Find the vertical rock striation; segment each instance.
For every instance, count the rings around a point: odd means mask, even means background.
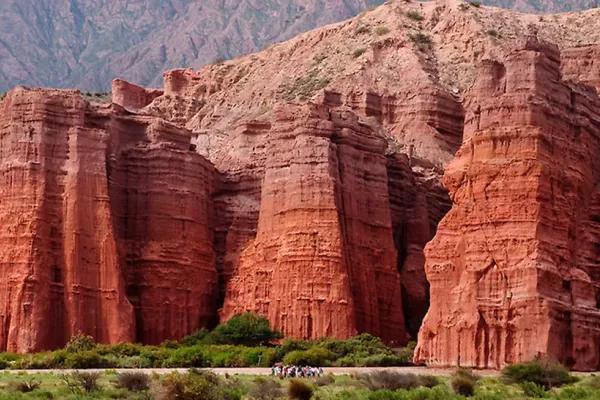
[[[94,336],[99,342],[141,341],[147,343],[158,343],[166,339],[177,339],[203,326],[215,313],[216,268],[213,247],[212,196],[216,177],[213,166],[199,154],[190,151],[190,132],[155,118],[130,115],[118,106],[99,108],[86,103],[77,92],[17,88],[2,102],[0,112],[0,167],[2,171],[0,198],[0,221],[5,228],[0,235],[2,275],[0,279],[0,350],[28,352],[61,347],[74,333],[81,332]]]
[[[281,106],[275,110],[273,126],[267,137],[265,168],[256,238],[242,252],[239,265],[229,283],[221,316],[223,320],[243,311],[252,310],[266,314],[278,329],[287,335],[303,338],[315,338],[327,336],[347,337],[359,332],[370,332],[390,341],[406,342],[406,335],[403,326],[399,276],[396,270],[396,254],[393,244],[386,175],[385,141],[379,138],[368,128],[359,124],[354,115],[348,112],[332,111],[325,106],[311,104],[303,106]]]
[[[454,365],[483,368],[499,368],[508,363],[526,361],[538,356],[549,356],[580,370],[600,369],[600,325],[598,263],[597,189],[600,171],[596,155],[600,149],[600,102],[595,90],[585,86],[563,83],[559,73],[560,56],[557,48],[529,39],[520,49],[509,54],[503,64],[492,62],[484,63],[478,80],[467,101],[468,112],[463,145],[447,169],[444,182],[450,191],[453,204],[452,210],[441,222],[436,236],[426,249],[426,273],[431,286],[431,306],[420,331],[415,360],[432,365]]]

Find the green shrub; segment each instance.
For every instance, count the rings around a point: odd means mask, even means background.
[[[84,335],[84,334],[80,332],[75,335],[71,337],[71,338],[64,348],[67,352],[72,353],[76,353],[82,351],[87,351],[92,350],[96,347],[97,343],[95,342],[94,338],[88,335]]]
[[[132,392],[140,392],[148,390],[150,387],[150,379],[149,375],[143,372],[123,372],[116,375],[115,387],[125,389]]]
[[[431,44],[432,42],[431,37],[428,35],[421,32],[419,32],[414,34],[410,34],[409,37],[412,41],[418,44]]]
[[[69,354],[64,361],[64,366],[68,368],[77,369],[82,369],[99,368],[103,366],[102,359],[96,352],[92,351],[80,351],[73,354]]]
[[[334,375],[330,373],[328,374],[323,376],[319,376],[313,379],[314,383],[318,386],[327,386],[331,384],[335,383],[336,380]]]
[[[454,392],[460,395],[467,397],[473,396],[477,382],[479,377],[470,370],[461,368],[452,375],[450,383],[452,388]]]
[[[408,373],[402,373],[384,370],[362,374],[358,376],[359,381],[362,382],[365,387],[372,391],[382,390],[386,389],[390,390],[407,389],[413,389],[419,387],[420,385],[418,377],[414,374]]]
[[[303,381],[298,379],[292,379],[289,384],[288,389],[288,397],[293,400],[309,400],[313,397],[314,389],[310,385]]]
[[[537,384],[533,382],[524,382],[520,384],[521,388],[523,391],[525,396],[532,398],[543,398],[547,397],[547,393],[543,386]]]
[[[203,328],[190,335],[186,336],[181,340],[181,344],[184,346],[192,346],[194,345],[203,343],[206,338],[209,334],[210,333],[207,329]]]
[[[404,400],[404,396],[402,396],[402,394],[389,390],[385,389],[386,390],[378,390],[374,392],[369,393],[368,397],[366,398],[369,400]]]
[[[254,346],[266,344],[283,337],[281,333],[276,330],[271,329],[270,324],[267,318],[261,315],[254,313],[244,313],[246,314],[233,316],[226,324],[217,326],[209,335],[207,339],[216,344],[225,344]]]
[[[222,394],[219,389],[219,380],[217,376],[211,373],[204,371],[192,369],[187,374],[181,374],[177,372],[172,373],[163,377],[161,381],[161,390],[158,397],[159,400],[170,400],[174,399],[181,400],[222,400]]]
[[[279,399],[283,397],[283,390],[280,383],[270,378],[259,377],[254,380],[249,392],[250,398],[257,400],[275,400]]]
[[[353,59],[354,58],[357,58],[361,56],[366,53],[366,48],[359,48],[355,50],[354,50],[352,54]]]
[[[299,350],[288,353],[283,359],[283,363],[290,365],[301,365],[320,366],[324,366],[329,365],[333,357],[332,353],[328,350],[324,348],[320,347],[314,347],[310,349],[303,351]]]
[[[432,388],[442,383],[440,379],[438,377],[430,375],[421,375],[418,377],[419,385],[428,388]]]
[[[553,387],[559,387],[576,381],[576,378],[571,376],[567,368],[560,364],[542,360],[535,360],[530,362],[513,364],[505,367],[502,372],[502,376],[509,382],[517,383],[532,382],[543,387],[547,390]]]
[[[390,33],[390,29],[388,27],[384,26],[380,26],[375,29],[375,31],[376,35],[381,36],[385,35],[389,33]]]
[[[200,346],[195,346],[191,347],[182,347],[171,351],[168,357],[162,363],[162,367],[173,368],[198,367],[202,367],[206,366],[205,359]]]
[[[406,13],[406,15],[407,17],[413,20],[418,21],[422,21],[424,20],[424,16],[417,11],[415,10],[411,10]]]
[[[589,388],[597,390],[600,390],[600,376],[594,375],[592,375],[582,382],[582,385]]]

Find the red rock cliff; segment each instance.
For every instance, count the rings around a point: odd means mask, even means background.
[[[344,338],[359,332],[370,332],[390,341],[405,342],[406,338],[403,322],[399,276],[396,269],[396,252],[394,248],[386,176],[385,142],[366,127],[359,125],[352,113],[327,110],[326,106],[310,104],[303,106],[285,106],[276,108],[273,127],[265,139],[267,148],[256,239],[249,243],[241,254],[239,266],[228,284],[222,319],[247,310],[259,311],[267,315],[278,329],[293,337],[310,338],[333,336]]]
[[[600,301],[598,265],[598,188],[600,171],[596,155],[599,149],[600,105],[596,92],[588,87],[566,84],[561,81],[559,69],[560,56],[556,48],[530,40],[521,49],[508,55],[504,63],[490,62],[484,64],[475,87],[468,97],[468,111],[463,144],[455,159],[447,168],[444,182],[450,191],[454,207],[441,222],[436,236],[426,249],[426,273],[431,286],[431,306],[421,329],[415,360],[432,365],[454,365],[483,368],[498,368],[508,363],[527,361],[539,355],[552,357],[577,369],[587,370],[600,368]]]
[[[94,336],[100,342],[142,341],[150,344],[178,338],[199,328],[215,313],[216,268],[212,246],[212,193],[214,189],[215,169],[202,157],[189,149],[190,133],[153,117],[130,116],[117,106],[101,108],[87,104],[77,92],[17,88],[0,104],[0,162],[3,180],[0,196],[0,220],[4,228],[0,240],[3,277],[0,281],[0,350],[27,352],[60,347],[78,331]]]

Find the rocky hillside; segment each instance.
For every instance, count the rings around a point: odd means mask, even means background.
[[[76,87],[91,91],[107,91],[110,86],[108,82],[118,76],[148,86],[161,85],[161,73],[166,69],[178,67],[199,67],[219,59],[226,59],[256,51],[271,43],[288,39],[301,32],[332,22],[348,18],[382,1],[371,0],[327,1],[327,8],[322,1],[307,0],[219,1],[170,0],[166,1],[134,0],[85,0],[63,1],[37,0],[6,0],[0,12],[0,93],[20,84],[33,86]]]
[[[335,0],[326,2],[311,0],[272,0],[257,2],[246,0],[237,2],[178,0],[163,1],[83,0],[66,1],[32,0],[6,0],[0,12],[0,93],[19,85],[79,88],[88,91],[104,92],[109,90],[109,82],[117,76],[147,87],[161,86],[162,82],[161,73],[168,69],[182,67],[198,68],[221,59],[229,59],[259,50],[268,45],[287,39],[310,29],[354,16],[371,6],[382,4],[384,0]],[[524,12],[558,12],[590,8],[598,5],[596,0],[546,0],[486,0],[485,4],[515,9]]]
[[[254,54],[200,68],[171,70],[164,74],[164,90],[150,90],[119,80],[113,81],[113,104],[88,103],[75,91],[16,88],[0,104],[0,167],[4,172],[0,187],[0,263],[6,272],[0,283],[0,349],[21,352],[57,347],[79,330],[105,343],[128,339],[157,344],[247,310],[263,313],[287,336],[307,338],[373,333],[398,346],[418,336],[417,360],[428,364],[491,368],[545,354],[580,370],[600,369],[599,167],[596,155],[600,145],[599,10],[555,16],[528,15],[451,0],[420,3],[395,0],[346,21],[314,30]]]

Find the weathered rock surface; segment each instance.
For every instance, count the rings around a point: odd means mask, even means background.
[[[273,126],[265,139],[266,149],[265,171],[256,237],[242,252],[238,268],[229,282],[221,317],[225,320],[234,314],[249,310],[264,313],[286,335],[304,338],[315,338],[327,336],[348,337],[358,332],[370,332],[390,341],[405,342],[407,338],[404,328],[396,253],[393,242],[386,169],[385,141],[372,133],[368,127],[360,125],[352,113],[329,110],[326,106],[310,104],[305,106],[280,107],[275,110]]]
[[[27,352],[60,347],[74,334],[81,331],[104,343],[139,340],[150,343],[176,338],[195,330],[215,313],[216,268],[212,248],[212,193],[215,181],[214,168],[203,157],[189,150],[190,132],[152,117],[129,116],[117,106],[99,108],[88,104],[76,91],[38,90],[17,87],[2,103],[0,110],[0,162],[3,177],[0,195],[0,220],[4,228],[0,237],[2,276],[0,280],[0,350]]]
[[[580,370],[600,369],[600,303],[598,274],[597,189],[600,171],[596,155],[600,145],[600,101],[595,90],[580,84],[568,84],[561,81],[559,69],[560,57],[558,48],[529,39],[520,49],[509,54],[503,64],[493,61],[484,63],[474,89],[467,97],[467,116],[463,145],[447,169],[444,180],[453,201],[453,208],[441,222],[434,240],[426,247],[426,273],[431,286],[431,306],[420,331],[415,360],[432,365],[454,365],[483,368],[498,368],[508,363],[526,361],[538,356],[549,356]]]
[[[112,83],[112,102],[127,109],[138,110],[147,106],[156,98],[164,94],[164,91],[160,89],[147,89],[130,83],[120,79],[114,79]]]

